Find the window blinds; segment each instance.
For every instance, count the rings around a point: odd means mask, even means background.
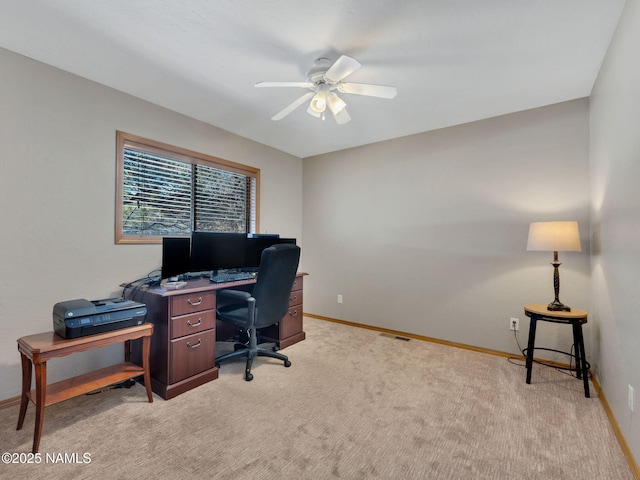
[[[193,230],[228,232],[245,232],[250,231],[253,216],[251,210],[251,186],[254,179],[237,172],[229,171],[207,165],[178,160],[154,152],[124,146],[123,188],[123,235],[187,235]]]

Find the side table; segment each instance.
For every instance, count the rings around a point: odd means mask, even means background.
[[[576,368],[561,367],[557,367],[576,371],[577,378],[583,380],[584,386],[585,397],[590,397],[588,378],[588,373],[590,366],[586,359],[583,334],[582,329],[582,325],[587,323],[587,312],[585,311],[573,308],[569,311],[549,311],[546,304],[526,304],[524,308],[525,315],[530,317],[530,327],[527,348],[525,352],[526,358],[526,383],[531,384],[532,365],[535,349],[544,350],[552,350],[539,347],[535,347],[536,326],[538,321],[545,321],[572,325],[574,343],[575,347],[575,355],[564,352],[560,352],[574,357],[576,361]]]
[[[153,323],[144,324],[103,333],[72,339],[64,339],[53,331],[22,337],[17,341],[22,363],[22,392],[17,430],[22,429],[29,400],[35,403],[36,413],[32,452],[37,454],[42,433],[45,407],[113,384],[143,375],[149,402],[153,401],[151,388],[149,364],[150,340],[153,333]],[[48,385],[46,381],[46,368],[48,360],[117,343],[125,343],[125,362]],[[130,341],[142,338],[143,367],[130,362]],[[35,371],[35,391],[31,390],[32,366]]]

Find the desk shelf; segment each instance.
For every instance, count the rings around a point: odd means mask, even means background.
[[[124,362],[54,383],[47,386],[44,406],[46,407],[105,387],[117,383],[135,378],[144,374],[144,369],[136,364],[129,362]],[[36,402],[36,390],[34,389],[27,393],[30,400],[35,404]]]

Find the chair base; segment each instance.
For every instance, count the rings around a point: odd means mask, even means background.
[[[235,350],[216,358],[215,361],[215,366],[219,368],[220,367],[220,363],[236,357],[241,357],[246,356],[247,358],[245,369],[245,380],[250,382],[253,378],[253,374],[251,372],[252,363],[254,358],[258,356],[263,356],[278,359],[283,361],[285,367],[290,367],[291,363],[288,358],[288,357],[275,351],[277,348],[275,344],[262,344],[250,349],[246,344],[236,343],[234,346]],[[271,345],[270,349],[264,347],[269,345]]]

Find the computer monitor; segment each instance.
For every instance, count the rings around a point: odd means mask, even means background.
[[[245,263],[245,245],[247,238],[245,233],[226,233],[194,231],[191,237],[191,272],[199,272],[220,270],[242,268]]]
[[[161,277],[165,279],[184,274],[191,270],[190,251],[191,241],[190,237],[163,237],[162,248],[162,256]]]
[[[247,238],[246,243],[244,267],[249,269],[256,268],[260,266],[261,255],[263,250],[273,245],[283,243],[296,244],[296,238],[280,238],[277,236],[260,236],[258,237]]]

